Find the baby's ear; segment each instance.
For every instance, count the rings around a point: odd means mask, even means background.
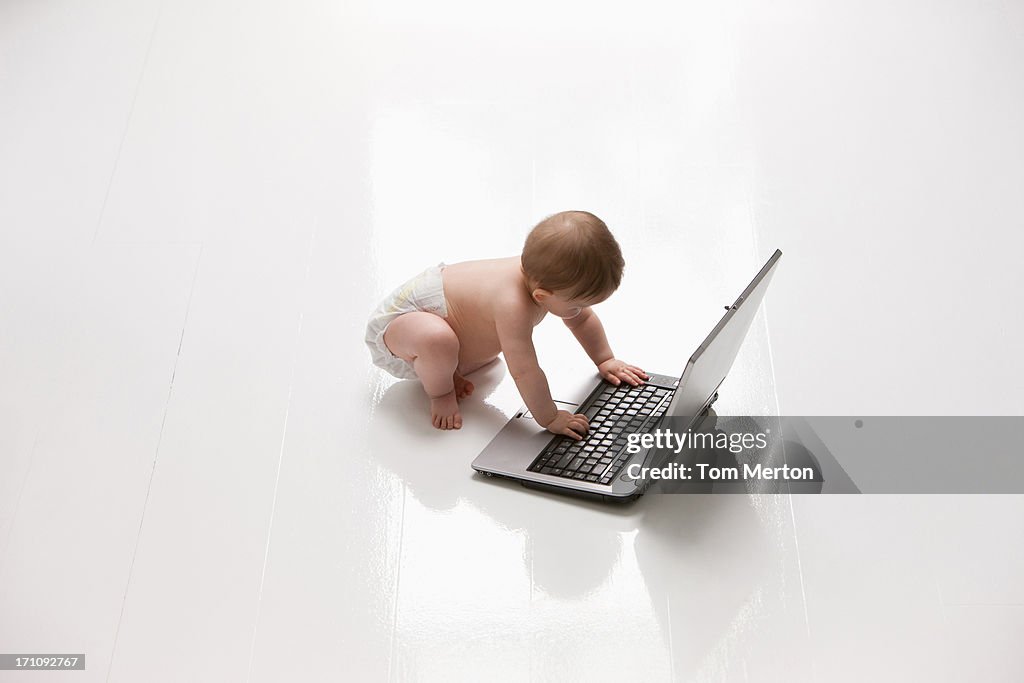
[[[532,298],[538,303],[542,303],[544,300],[552,295],[552,292],[548,290],[539,288],[533,290],[532,294]]]

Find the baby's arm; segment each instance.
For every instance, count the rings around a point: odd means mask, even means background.
[[[637,386],[650,377],[642,369],[616,359],[611,350],[602,324],[590,307],[582,309],[579,315],[564,320],[565,325],[569,328],[598,369],[601,376],[611,383],[617,385],[624,381]]]
[[[496,318],[496,328],[506,364],[527,407],[538,424],[555,434],[563,434],[578,439],[587,433],[589,426],[586,416],[558,409],[551,397],[550,390],[545,374],[539,365],[532,339],[533,325],[528,312],[515,305],[503,308]]]

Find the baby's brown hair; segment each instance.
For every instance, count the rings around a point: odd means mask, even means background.
[[[526,240],[521,258],[523,272],[534,285],[555,292],[567,292],[572,299],[610,294],[618,288],[624,268],[624,262],[619,245],[604,222],[592,213],[581,211],[565,211],[545,218],[532,229]]]

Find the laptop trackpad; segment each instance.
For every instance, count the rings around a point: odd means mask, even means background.
[[[555,436],[537,424],[524,405],[505,425],[476,458],[472,464],[475,469],[496,474],[519,476],[525,473],[527,468],[540,452]],[[574,410],[577,405],[555,401],[560,409]]]

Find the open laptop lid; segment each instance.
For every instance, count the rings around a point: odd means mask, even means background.
[[[731,368],[759,307],[782,254],[781,250],[776,250],[732,305],[727,310],[719,322],[691,356],[682,374],[678,388],[666,412],[666,416],[688,418],[687,423],[691,428],[695,420],[706,409]]]

